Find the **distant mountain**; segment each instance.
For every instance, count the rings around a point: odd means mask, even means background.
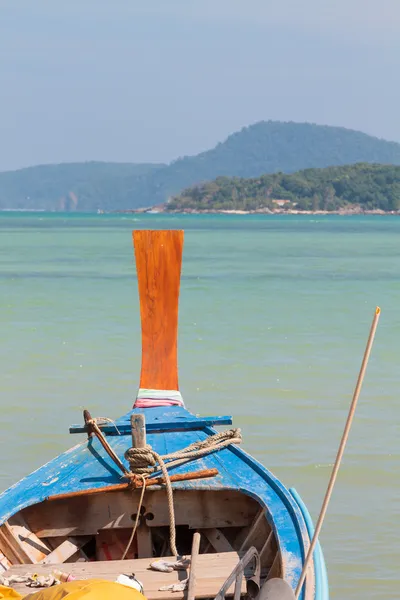
[[[400,144],[383,140],[349,129],[311,124],[287,123],[269,121],[256,123],[233,134],[214,148],[195,156],[180,158],[168,165],[101,163],[95,162],[34,167],[17,171],[0,173],[0,208],[43,208],[49,210],[74,210],[89,211],[98,209],[115,210],[152,206],[163,203],[170,197],[193,185],[222,176],[233,176],[246,178],[257,177],[266,173],[290,173],[309,168],[319,168],[359,163],[379,163],[400,165]]]
[[[42,165],[14,171],[0,172],[0,209],[8,208],[21,209],[39,209],[59,211],[93,211],[99,209],[113,210],[117,206],[129,206],[135,187],[140,185],[140,181],[154,171],[165,166],[156,164],[110,163],[106,162],[87,162],[53,165]]]

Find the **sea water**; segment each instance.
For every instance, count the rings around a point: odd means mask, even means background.
[[[169,215],[85,215],[0,213],[0,362],[1,382],[0,491],[78,441],[67,433],[69,424],[81,422],[83,407],[94,415],[116,418],[131,408],[138,385],[141,349],[138,296],[131,233],[134,228],[183,228],[185,235],[180,304],[179,353],[180,387],[188,408],[199,414],[233,414],[234,425],[242,428],[244,447],[278,476],[287,487],[296,487],[316,521],[343,429],[376,305],[381,307],[382,313],[356,416],[321,536],[333,599],[398,599],[399,531],[400,512],[399,483],[400,221],[397,217]]]

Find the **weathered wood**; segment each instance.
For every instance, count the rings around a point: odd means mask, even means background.
[[[89,541],[90,537],[88,536],[83,536],[79,538],[73,537],[69,537],[64,541],[54,550],[41,561],[41,564],[51,564],[64,563],[75,554]]]
[[[140,414],[141,415],[133,414],[131,417],[132,446],[134,448],[144,448],[146,445],[146,423],[144,415]]]
[[[243,551],[247,549],[254,544],[253,539],[256,533],[260,528],[262,523],[266,521],[265,516],[265,508],[261,508],[255,519],[249,529],[242,543],[241,542],[240,550]]]
[[[131,529],[133,508],[138,504],[140,489],[132,493],[120,492],[97,494],[92,496],[67,499],[30,506],[22,511],[24,517],[30,528],[40,538],[62,536],[95,535],[100,529]],[[174,498],[176,525],[187,525],[193,529],[233,527],[241,527],[249,525],[253,520],[258,508],[257,502],[248,496],[237,492],[228,490],[218,491],[197,491],[175,490]],[[169,526],[169,513],[164,490],[150,490],[146,492],[144,503],[147,514],[151,513],[154,519],[146,521],[149,527]]]
[[[39,562],[52,551],[47,543],[39,539],[34,532],[32,532],[20,513],[18,513],[9,519],[8,523],[14,536],[19,542],[24,550],[30,558],[33,563]]]
[[[102,561],[121,560],[130,539],[132,528],[128,530],[101,530],[96,537],[96,561]],[[126,559],[133,559],[137,557],[137,540],[135,536],[130,547]]]
[[[49,548],[49,553],[56,550],[60,545],[69,538],[66,536],[62,536],[58,537],[54,537],[46,538],[44,540]],[[90,559],[82,548],[81,548],[64,561],[68,563],[80,561],[87,561]],[[86,536],[85,539],[89,540],[91,536]],[[120,559],[120,554],[116,558]]]
[[[206,529],[202,529],[201,532],[208,540],[217,552],[231,552],[234,550],[232,546],[220,529],[216,528],[210,528]]]
[[[187,590],[187,600],[195,600],[197,571],[200,542],[201,536],[199,532],[195,532],[193,538],[191,553],[190,571],[189,574]]]
[[[9,523],[5,522],[0,528],[0,550],[12,564],[32,564],[35,562],[25,548],[23,544],[13,530]]]
[[[147,525],[144,521],[138,527],[136,532],[137,540],[138,554],[138,558],[153,557],[153,549],[151,529]]]
[[[132,446],[134,448],[144,448],[146,445],[146,433],[145,418],[144,414],[131,414],[131,424]]]
[[[68,564],[68,572],[78,579],[99,578],[114,581],[120,573],[133,573],[142,582],[147,600],[183,600],[187,592],[180,592],[158,591],[161,586],[177,583],[188,576],[187,571],[174,571],[170,573],[163,573],[150,570],[148,564],[152,561],[146,558],[133,560],[114,560],[97,562],[75,563]],[[196,598],[214,598],[223,584],[238,562],[239,558],[237,553],[210,554],[200,554],[197,561],[196,572]],[[65,564],[55,565],[40,565],[35,565],[35,572],[39,574],[50,574],[55,568],[65,572]],[[23,565],[17,565],[6,572],[6,576],[26,573],[27,567]],[[27,592],[26,584],[22,583],[12,586],[24,596]],[[242,594],[246,594],[246,582],[243,578]],[[233,595],[233,585],[228,592],[228,597]],[[173,561],[177,557],[165,557],[165,560]]]
[[[182,255],[184,232],[177,230],[163,231],[159,230],[138,230],[133,232],[133,239],[135,252],[139,291],[142,335],[142,361],[140,383],[140,388],[163,390],[178,390],[177,347],[178,315],[178,309]]]
[[[128,483],[107,486],[100,488],[94,488],[50,496],[45,501],[50,501],[59,500],[92,495],[106,492],[125,491],[130,489],[131,485]],[[171,475],[169,480],[172,482],[202,479],[217,476],[219,471],[214,467],[213,469],[207,469],[186,473]],[[162,485],[166,483],[164,477],[158,477],[156,478],[146,479],[145,484],[146,488],[155,485]],[[142,480],[139,480],[136,485],[135,489],[142,488]]]
[[[4,571],[5,571],[10,568],[11,568],[12,564],[4,554],[0,550],[0,575],[2,575]]]
[[[33,563],[39,562],[46,556],[50,553],[50,549],[32,532],[24,526],[20,525],[12,525],[11,528],[15,537],[20,541],[22,547]]]
[[[277,545],[275,537],[272,531],[271,531],[261,550],[259,554],[260,556],[260,560],[262,567],[270,567],[277,551]]]
[[[269,580],[275,577],[279,577],[281,574],[281,561],[280,552],[277,552],[276,554],[273,562],[271,568],[268,573],[267,580]]]

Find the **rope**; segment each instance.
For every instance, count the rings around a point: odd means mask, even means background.
[[[141,514],[141,509],[143,501],[146,486],[145,483],[145,476],[141,475],[142,481],[142,489],[137,511],[136,517],[133,529],[131,533],[131,535],[126,548],[122,556],[121,560],[124,560],[126,557],[133,541],[138,525]]]
[[[174,511],[173,496],[173,492],[171,483],[166,464],[165,463],[160,455],[153,451],[153,456],[159,463],[162,472],[165,479],[166,490],[167,494],[168,505],[170,524],[170,545],[171,551],[173,556],[178,556],[178,552],[176,546],[175,514]]]
[[[232,444],[240,444],[242,440],[240,429],[231,429],[208,437],[204,441],[195,442],[188,446],[176,452],[164,455],[160,457],[165,464],[167,469],[173,468],[190,461],[220,450]],[[137,475],[144,474],[150,475],[160,470],[164,473],[159,457],[152,449],[150,445],[147,445],[143,448],[130,448],[125,453],[125,458],[129,462],[131,471]],[[158,461],[159,467],[156,466]]]
[[[187,447],[176,452],[161,456],[152,449],[150,445],[147,445],[143,448],[130,448],[125,453],[125,457],[129,463],[131,472],[144,478],[161,469],[165,482],[167,495],[170,525],[170,544],[171,552],[174,556],[178,556],[176,545],[175,519],[173,499],[173,492],[168,470],[169,469],[206,455],[220,450],[232,444],[240,444],[242,440],[240,429],[231,429],[208,437],[202,441],[193,443]],[[136,523],[132,533],[130,543],[134,536],[137,525]],[[145,483],[144,480],[140,505],[144,494]]]
[[[178,556],[178,552],[176,546],[175,514],[174,512],[173,497],[173,492],[171,483],[167,468],[161,456],[152,450],[147,450],[148,453],[152,455],[152,460],[156,460],[159,464],[165,480],[167,495],[170,526],[170,544],[171,552],[174,556]],[[148,474],[139,473],[137,476],[141,477],[142,481],[142,489],[135,522],[127,547],[121,559],[124,560],[132,543],[138,525],[140,513],[146,487],[146,478],[148,478]]]
[[[105,424],[108,423],[112,424],[115,428],[115,429],[119,436],[121,435],[121,433],[116,424],[115,421],[107,417],[94,417],[90,420],[100,426]]]

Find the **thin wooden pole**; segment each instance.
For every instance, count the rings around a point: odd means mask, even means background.
[[[93,433],[98,439],[104,449],[110,457],[120,469],[125,476],[129,476],[131,471],[128,471],[105,438],[102,432],[97,424],[95,419],[92,418],[89,412],[85,409],[83,413],[85,424],[87,427],[89,439]]]
[[[198,559],[200,543],[201,536],[199,532],[195,532],[193,537],[191,553],[191,558],[190,571],[188,581],[187,600],[195,600],[195,596],[196,576],[197,559]]]
[[[352,401],[344,430],[328,486],[312,540],[306,557],[301,575],[296,589],[295,598],[298,599],[305,579],[308,566],[314,551],[327,509],[336,480],[352,423],[365,374],[377,327],[381,310],[377,306],[376,308],[369,335],[360,370]]]

